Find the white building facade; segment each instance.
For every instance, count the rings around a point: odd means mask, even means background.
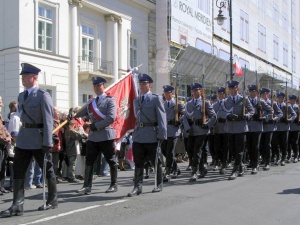
[[[148,66],[149,57],[148,52],[149,44],[148,23],[150,11],[155,10],[155,5],[152,1],[121,0],[28,0],[2,0],[0,4],[0,13],[4,16],[0,17],[0,27],[4,28],[0,32],[0,94],[5,104],[3,115],[8,114],[8,105],[10,101],[16,100],[19,92],[24,91],[19,73],[21,69],[20,64],[24,62],[33,64],[42,70],[39,76],[39,87],[46,89],[52,95],[54,105],[65,111],[70,107],[82,105],[91,97],[95,95],[93,91],[91,80],[92,76],[101,76],[107,79],[109,85],[123,76],[129,67],[139,66],[139,71],[143,73],[149,73]]]

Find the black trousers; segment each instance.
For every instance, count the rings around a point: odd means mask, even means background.
[[[243,156],[244,152],[245,144],[245,133],[240,133],[236,134],[228,134],[229,142],[229,148],[234,148],[234,151],[232,152],[236,153],[232,156],[234,156],[234,165],[237,166],[241,165],[242,163]]]
[[[189,166],[191,166],[193,157],[191,149],[189,147],[188,141],[188,137],[187,137],[185,138],[184,139],[184,143],[185,149],[187,153],[189,160]]]
[[[94,163],[98,157],[98,155],[102,152],[106,160],[110,167],[117,165],[116,154],[114,148],[114,140],[106,140],[108,141],[95,142],[91,141],[87,141],[86,144],[86,166],[93,166]]]
[[[266,165],[269,164],[270,164],[271,150],[271,144],[273,133],[274,132],[263,132],[261,136],[260,145],[260,152]]]
[[[165,140],[163,141],[161,146],[162,154],[165,156],[166,160],[166,167],[173,169],[171,170],[177,169],[176,156],[176,154],[175,149],[178,138],[179,137],[168,137],[167,140]]]
[[[288,144],[288,157],[291,157],[291,150],[293,150],[294,155],[294,159],[298,158],[299,152],[299,146],[298,144],[299,140],[299,136],[300,132],[298,131],[289,131]]]
[[[273,133],[272,144],[272,158],[276,157],[278,161],[280,158],[280,152],[281,150],[281,160],[285,160],[286,159],[287,151],[287,145],[288,135],[288,131],[276,131]]]
[[[200,161],[202,156],[202,150],[205,144],[206,136],[208,135],[200,135],[198,136],[189,136],[188,139],[188,147],[191,151],[193,159],[192,160],[191,166],[193,167],[197,167],[200,165]]]
[[[43,170],[44,156],[44,152],[40,149],[32,149],[34,150],[22,149],[16,147],[15,152],[13,168],[14,174],[14,179],[25,179],[27,169],[32,159],[32,157],[34,157],[36,161],[42,170]],[[49,179],[55,177],[54,168],[53,170],[52,156],[50,152],[48,155],[47,153],[46,173],[46,178]]]
[[[223,133],[219,134],[214,134],[215,138],[214,139],[214,146],[216,157],[221,160],[222,164],[222,165],[226,165],[228,161],[228,150],[229,152],[228,143],[228,134],[226,133]]]
[[[261,137],[261,132],[248,132],[247,134],[246,132],[246,136],[247,146],[248,152],[252,166],[252,168],[256,168],[258,166],[259,150],[259,145]]]
[[[133,142],[133,146],[132,147],[135,165],[136,168],[144,168],[144,165],[147,160],[150,160],[153,166],[155,166],[155,162],[157,150],[157,143],[143,143]],[[159,155],[158,160],[158,165],[162,164],[161,163],[161,160]]]
[[[218,161],[219,159],[219,155],[215,148],[214,144],[215,136],[214,134],[209,134],[208,137],[208,148],[212,158],[214,161]]]

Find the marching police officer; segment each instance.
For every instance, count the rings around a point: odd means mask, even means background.
[[[95,161],[100,153],[104,153],[103,154],[106,160],[110,167],[111,183],[109,187],[106,191],[106,193],[116,192],[118,190],[117,183],[117,174],[118,164],[116,160],[116,156],[114,146],[114,139],[116,138],[116,134],[114,129],[112,125],[116,118],[116,102],[114,98],[110,96],[105,94],[105,88],[106,80],[101,77],[93,77],[92,79],[94,91],[97,95],[97,97],[90,101],[86,106],[82,107],[82,110],[78,111],[75,117],[89,116],[92,123],[90,125],[90,131],[88,135],[88,140],[86,143],[86,162],[84,182],[83,187],[75,192],[82,194],[91,194],[92,183],[93,177],[93,166]],[[71,119],[73,115],[69,115],[69,119]]]
[[[202,154],[202,150],[208,133],[210,128],[212,128],[216,120],[216,115],[209,101],[206,101],[203,97],[202,89],[202,85],[198,83],[194,83],[190,85],[193,94],[193,98],[188,102],[186,104],[185,115],[183,123],[184,123],[184,128],[189,134],[188,140],[188,144],[193,156],[192,163],[192,176],[190,179],[191,182],[196,181],[197,177],[197,170],[199,166],[200,177],[204,177],[208,172],[204,166],[204,160],[201,160]]]
[[[53,168],[50,151],[52,146],[53,114],[53,106],[50,94],[44,90],[37,87],[38,76],[40,69],[28,63],[21,63],[22,69],[20,74],[22,77],[22,82],[25,89],[18,97],[18,109],[20,113],[20,118],[22,122],[22,126],[17,139],[15,152],[13,169],[14,171],[14,184],[13,203],[10,208],[0,213],[0,217],[9,217],[13,215],[23,215],[24,193],[24,181],[27,169],[33,156],[39,165],[39,166],[44,169],[43,165],[46,163],[46,176],[48,183],[48,196],[46,205],[38,208],[40,210],[46,210],[58,207],[57,196],[56,179]]]
[[[213,106],[213,108],[217,115],[217,120],[215,124],[213,129],[215,138],[214,139],[214,148],[216,155],[221,162],[221,167],[219,173],[223,175],[224,174],[226,174],[226,168],[228,157],[228,136],[224,129],[226,120],[219,117],[219,111],[223,110],[224,104],[224,100],[226,96],[225,89],[224,87],[218,87],[218,100]]]
[[[135,165],[134,178],[134,187],[132,192],[128,193],[128,197],[132,197],[142,193],[142,189],[144,165],[146,160],[150,160],[153,165],[155,165],[156,171],[156,182],[157,186],[151,192],[158,192],[162,191],[163,185],[162,165],[160,157],[160,145],[163,140],[167,139],[167,128],[166,115],[163,100],[160,96],[151,92],[151,89],[153,81],[149,75],[145,74],[140,74],[138,78],[140,94],[133,102],[136,119],[136,126],[133,132],[133,146],[132,146]]]
[[[248,98],[239,94],[239,87],[238,89],[239,82],[232,80],[227,83],[229,89],[230,97],[229,95],[225,101],[224,99],[224,106],[219,113],[220,118],[226,119],[225,131],[228,133],[229,145],[231,148],[235,148],[235,160],[233,169],[231,174],[228,180],[234,180],[237,176],[237,172],[239,169],[238,175],[243,177],[244,173],[244,168],[242,164],[243,155],[245,143],[244,141],[246,132],[248,132],[248,126],[247,121],[251,118],[254,113],[254,109]]]
[[[290,129],[290,123],[293,122],[297,115],[291,106],[291,105],[286,102],[284,102],[285,96],[285,94],[281,92],[280,91],[277,95],[277,103],[278,107],[282,110],[283,115],[280,119],[278,123],[276,124],[277,130],[273,133],[272,144],[272,158],[276,155],[277,159],[276,157],[275,165],[277,165],[281,164],[281,166],[285,166],[285,162],[287,154],[288,137],[288,133]],[[281,152],[281,160],[280,157],[280,150]]]
[[[261,136],[260,147],[260,152],[262,156],[262,164],[264,165],[263,170],[268,171],[266,170],[270,170],[271,147],[271,143],[273,135],[273,132],[277,130],[276,124],[280,119],[282,116],[282,112],[279,108],[276,102],[273,98],[275,96],[270,97],[270,90],[266,88],[261,88],[260,93],[261,98],[269,105],[270,105],[273,110],[273,114],[268,117],[265,114],[265,112],[263,112],[263,116],[267,118],[263,122],[263,131]]]
[[[178,119],[179,116],[184,114],[184,107],[181,103],[176,106],[176,103],[173,97],[173,95],[174,87],[168,85],[164,85],[166,86],[163,86],[164,94],[166,100],[164,104],[165,112],[166,110],[167,126],[167,140],[162,141],[162,152],[166,158],[166,170],[163,182],[167,182],[171,180],[170,172],[173,170],[174,174],[172,178],[176,178],[180,173],[180,171],[178,167],[176,162],[175,149],[178,138],[181,132],[180,126]],[[178,115],[177,119],[177,121],[175,116],[176,114],[176,107],[178,107],[177,110]]]
[[[296,119],[290,124],[290,128],[288,142],[289,143],[288,148],[288,156],[287,161],[288,163],[292,161],[292,157],[291,153],[292,149],[294,154],[293,157],[293,162],[296,163],[298,162],[299,149],[299,145],[298,145],[300,129],[299,112],[299,106],[300,105],[296,104],[297,96],[293,95],[289,95],[289,101],[291,105],[291,106],[297,115]]]
[[[249,99],[251,103],[254,108],[255,112],[254,114],[248,123],[249,130],[250,131],[246,133],[247,147],[250,159],[250,165],[252,169],[251,175],[252,173],[253,175],[257,174],[258,169],[259,149],[260,140],[263,129],[263,121],[264,121],[268,120],[271,115],[272,117],[273,112],[274,112],[271,106],[269,105],[263,100],[258,96],[257,87],[256,85],[249,85],[248,87],[249,95]]]

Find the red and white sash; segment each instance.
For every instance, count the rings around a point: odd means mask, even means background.
[[[96,99],[94,99],[89,105],[89,109],[91,113],[92,111],[92,113],[96,119],[101,120],[105,119],[106,117],[107,116],[100,112],[100,111],[97,107],[96,103]]]

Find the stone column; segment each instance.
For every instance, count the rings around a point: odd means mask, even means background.
[[[69,99],[70,99],[69,103],[70,107],[73,107],[78,106],[78,74],[78,57],[79,39],[78,18],[77,20],[78,10],[78,6],[82,8],[82,4],[83,0],[69,0],[70,8],[70,39],[71,43],[70,48],[70,62],[69,69],[70,67],[69,86]]]
[[[119,16],[112,14],[110,14],[105,16],[107,29],[106,31],[107,37],[107,60],[112,61],[112,74],[114,77],[114,82],[115,82],[119,79],[118,72],[119,63],[118,60],[119,47],[118,34],[118,24],[121,24],[122,20]]]

